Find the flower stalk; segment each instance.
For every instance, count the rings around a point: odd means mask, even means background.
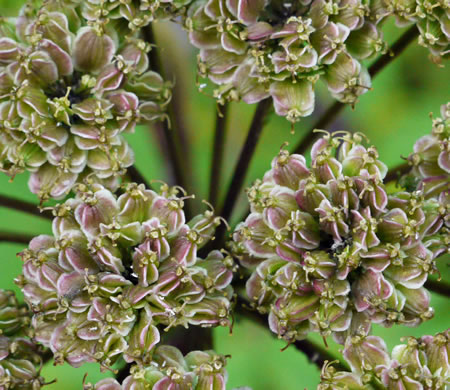
[[[384,180],[387,182],[399,179],[399,178],[405,174],[410,170],[411,170],[411,166],[408,162],[404,162],[402,163],[397,165],[389,170]]]
[[[226,133],[227,115],[229,108],[229,104],[226,102],[223,106],[218,105],[216,113],[216,124],[213,144],[212,157],[212,162],[210,174],[209,201],[215,207],[217,206],[218,202],[222,171],[222,165]]]
[[[151,186],[142,174],[137,168],[134,164],[133,166],[129,167],[127,171],[128,174],[131,180],[131,181],[144,184],[147,188],[151,189]]]
[[[336,357],[331,354],[328,350],[306,339],[304,340],[298,340],[287,346],[292,345],[306,356],[310,362],[316,365],[320,370],[327,360],[329,362],[334,361],[336,362],[335,366],[342,370],[349,369],[346,365],[338,361]],[[267,316],[258,312],[250,308],[250,304],[247,299],[240,295],[238,295],[235,313],[244,317],[258,324],[267,329]]]
[[[0,231],[0,242],[5,242],[21,244],[26,244],[26,245],[33,239],[32,235],[23,234],[19,233],[15,233],[6,231]]]
[[[179,115],[175,115],[175,108],[172,100],[168,105],[167,110],[168,120],[155,123],[155,127],[160,128],[165,140],[166,145],[170,158],[169,160],[172,166],[175,184],[181,186],[190,192],[191,189],[187,180],[187,173],[189,170],[188,157],[187,159],[188,152],[183,144],[181,134],[183,127],[178,119]],[[153,46],[148,55],[151,69],[158,73],[165,75],[164,68],[159,54],[153,29],[151,24],[142,29],[145,41]],[[187,215],[191,216],[190,205],[187,203],[185,210]],[[183,162],[180,156],[183,155]]]
[[[53,218],[51,211],[47,210],[40,210],[37,205],[32,203],[17,199],[12,198],[5,195],[0,194],[0,206],[12,209],[23,212],[43,218],[50,220]]]
[[[271,99],[266,99],[258,103],[248,132],[247,137],[243,146],[232,177],[231,183],[225,197],[225,201],[220,214],[225,220],[229,220],[231,216],[238,197],[241,192],[249,166],[262,132],[265,122],[265,120],[270,110],[272,104]],[[217,229],[216,242],[216,246],[221,247],[225,238],[226,226],[222,225]]]
[[[442,280],[433,280],[429,279],[425,284],[425,287],[429,290],[433,292],[446,297],[450,297],[450,284]]]

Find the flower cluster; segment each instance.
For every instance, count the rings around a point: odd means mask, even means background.
[[[311,114],[314,108],[314,85],[320,79],[325,81],[331,94],[341,102],[354,104],[360,95],[366,92],[371,86],[370,76],[360,61],[386,50],[378,23],[388,13],[380,0],[367,1],[355,0],[280,1],[262,0],[253,1],[199,0],[190,5],[185,23],[188,30],[191,43],[200,49],[199,60],[200,75],[207,77],[219,86],[214,95],[223,100],[243,100],[248,103],[257,102],[269,96],[273,96],[276,113],[292,121]]]
[[[188,6],[193,0],[131,0],[127,1],[119,0],[86,0],[84,6],[84,14],[90,21],[102,20],[103,23],[113,23],[121,26],[125,21],[128,31],[135,32],[146,26],[155,20],[162,19],[172,19],[184,14]]]
[[[442,118],[438,118],[434,120],[431,135],[426,135],[420,138],[414,145],[414,152],[408,158],[409,163],[413,168],[411,172],[402,179],[403,185],[416,185],[418,180],[418,187],[423,190],[427,197],[434,197],[446,191],[450,191],[450,103],[441,106],[441,112]]]
[[[357,335],[347,340],[344,350],[344,357],[351,367],[351,372],[343,371],[338,371],[328,363],[324,365],[318,390],[335,389],[364,390],[387,389],[391,390],[414,389],[443,389],[450,385],[450,369],[448,357],[450,350],[449,330],[433,336],[424,336],[420,338],[407,337],[407,343],[395,346],[390,357],[383,340],[377,336]]]
[[[122,135],[133,131],[138,122],[163,119],[165,108],[171,97],[170,85],[164,82],[159,74],[148,70],[149,66],[147,54],[151,47],[136,35],[126,35],[99,20],[90,20],[84,17],[76,2],[60,2],[55,0],[46,2],[41,8],[36,9],[31,6],[25,6],[16,20],[1,20],[0,33],[0,169],[12,176],[25,170],[32,172],[29,184],[30,190],[44,200],[49,197],[62,198],[81,177],[89,177],[111,187],[117,185],[118,179],[134,161],[133,151]]]
[[[362,135],[339,132],[334,136],[326,134],[313,145],[311,153],[312,162],[309,168],[304,157],[282,150],[272,163],[272,169],[247,192],[252,212],[235,230],[233,247],[243,266],[253,271],[246,285],[248,297],[261,312],[269,314],[269,325],[272,331],[289,340],[304,338],[312,330],[325,336],[332,334],[341,344],[348,335],[362,329],[368,331],[372,322],[388,326],[397,323],[414,326],[433,315],[429,294],[423,286],[429,274],[435,271],[435,258],[448,249],[448,230],[444,227],[448,220],[449,193],[440,202],[435,199],[426,199],[421,191],[388,194],[383,180],[388,169],[379,159],[375,148],[362,146]]]
[[[206,259],[197,258],[197,251],[211,239],[221,220],[208,210],[187,222],[183,209],[185,198],[177,196],[178,189],[163,185],[158,193],[131,182],[119,198],[99,184],[78,186],[75,198],[68,200],[54,209],[53,236],[40,235],[31,241],[29,247],[20,254],[24,262],[22,275],[17,280],[34,314],[32,322],[36,340],[51,348],[57,364],[65,360],[77,368],[85,362],[98,361],[103,367],[112,365],[121,355],[128,362],[148,363],[151,359],[152,349],[160,340],[160,330],[167,331],[173,327],[195,325],[205,327],[230,325],[229,315],[231,308],[232,289],[230,285],[234,265],[231,256],[224,257],[220,251],[212,251]]]
[[[27,336],[27,329],[30,323],[31,315],[25,305],[19,304],[13,292],[5,290],[0,290],[0,389],[5,390],[13,389],[30,390],[39,390],[45,383],[44,379],[40,376],[40,367],[42,364],[42,357],[43,349],[33,342]]]
[[[163,345],[157,348],[153,356],[153,360],[151,364],[145,367],[133,366],[130,371],[130,375],[120,384],[114,379],[105,379],[101,381],[94,386],[88,384],[84,386],[84,390],[131,390],[138,389],[161,390],[169,389],[186,390],[225,390],[227,378],[227,374],[225,370],[226,360],[224,356],[218,355],[211,351],[193,351],[184,356],[176,347]]]
[[[449,25],[450,13],[450,3],[446,0],[384,0],[387,10],[395,16],[397,25],[401,27],[408,25],[415,24],[420,32],[419,40],[419,44],[429,49],[434,62],[441,63],[443,58],[448,58],[450,51],[450,29]]]

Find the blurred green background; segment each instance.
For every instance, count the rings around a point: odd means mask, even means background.
[[[401,157],[409,154],[416,139],[431,131],[430,111],[439,116],[439,106],[449,100],[450,73],[448,68],[440,68],[429,62],[427,50],[414,43],[373,81],[373,90],[364,95],[353,111],[348,107],[331,128],[364,132],[378,149],[382,160],[392,167],[401,162]],[[215,329],[215,349],[220,353],[233,355],[228,364],[229,387],[247,385],[256,390],[289,390],[314,389],[319,380],[319,369],[292,347],[281,353],[284,342],[274,339],[268,329],[237,319],[232,335],[225,329]],[[190,47],[179,29],[164,23],[156,25],[157,37],[162,48],[162,55],[177,81],[177,93],[183,108],[181,119],[187,125],[189,142],[184,145],[192,160],[191,185],[195,190],[197,199],[207,198],[214,123],[216,106],[212,99],[198,92],[195,82],[195,53]],[[285,141],[295,145],[323,109],[332,102],[323,86],[319,86],[316,113],[310,118],[306,118],[295,126],[295,134],[290,134],[290,123],[272,114],[253,159],[246,181],[247,186],[269,169],[271,160]],[[159,147],[158,137],[152,129],[141,127],[128,138],[135,151],[137,166],[147,179],[169,180],[165,166],[166,156]],[[255,107],[242,104],[232,104],[225,147],[223,180],[219,183],[221,194],[225,192]],[[388,329],[375,327],[375,333],[384,337],[390,348],[400,342],[401,336],[429,334],[444,330],[450,322],[446,299],[433,294],[432,302],[437,314],[435,318],[417,328],[395,327]],[[79,369],[63,366],[55,367],[48,365],[42,371],[47,380],[57,378],[57,382],[48,389],[80,390],[84,374],[88,372],[88,380],[94,382],[108,374],[101,374],[97,365],[86,365]],[[0,230],[34,234],[50,233],[51,227],[47,221],[0,207]],[[24,246],[0,243],[0,288],[17,290],[12,279],[21,272],[21,261],[15,256]],[[35,202],[36,198],[27,190],[28,174],[21,174],[11,184],[5,175],[0,175],[0,193]],[[0,0],[0,16],[13,16],[23,3],[23,0]],[[389,24],[385,28],[385,39],[392,43],[402,31]],[[438,260],[443,277],[449,277],[449,257]],[[245,196],[241,196],[234,223],[246,206]],[[330,340],[330,349],[336,353],[340,348]],[[310,337],[317,342],[323,342],[317,337]]]

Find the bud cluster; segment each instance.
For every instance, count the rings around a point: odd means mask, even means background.
[[[32,173],[29,183],[30,190],[44,200],[50,197],[61,198],[68,193],[74,184],[86,176],[111,188],[117,186],[119,178],[134,161],[133,151],[122,134],[134,132],[136,124],[145,121],[161,120],[165,117],[165,108],[171,97],[170,85],[164,81],[159,74],[148,70],[149,64],[147,54],[152,48],[136,34],[125,35],[100,19],[94,20],[87,19],[76,2],[59,1],[53,0],[36,9],[29,5],[24,7],[16,20],[1,20],[0,33],[0,169],[13,177],[18,173],[28,171]]]
[[[230,284],[235,266],[231,257],[216,251],[211,252],[206,259],[197,258],[197,251],[213,238],[215,229],[221,221],[209,210],[187,221],[183,209],[185,197],[177,197],[178,189],[163,184],[159,193],[147,189],[142,185],[131,183],[126,188],[125,193],[118,197],[97,183],[91,186],[79,185],[76,189],[76,197],[54,208],[53,236],[41,235],[31,241],[29,247],[20,254],[23,260],[23,274],[16,280],[23,290],[27,302],[33,310],[32,326],[37,341],[49,347],[54,354],[56,363],[68,362],[76,368],[86,362],[98,362],[104,367],[110,366],[122,355],[127,362],[150,363],[152,350],[160,341],[160,331],[167,331],[176,326],[231,326],[229,317],[233,292]]]
[[[420,33],[419,40],[419,44],[429,49],[433,61],[440,64],[442,60],[448,58],[450,51],[450,29],[449,25],[450,13],[450,4],[448,0],[384,0],[389,13],[395,15],[397,25],[401,27],[413,24],[415,24]]]
[[[126,24],[126,28],[134,33],[156,20],[165,19],[173,19],[185,13],[187,7],[193,0],[129,0],[125,1],[121,0],[88,0],[84,2],[84,14],[87,19],[93,21],[100,20],[104,23],[111,23],[120,28],[122,24]]]
[[[99,382],[94,386],[90,384],[85,384],[84,390],[133,390],[138,389],[161,390],[171,389],[184,390],[226,390],[227,373],[225,369],[226,359],[223,355],[218,355],[213,351],[193,351],[184,356],[176,347],[163,345],[156,348],[154,353],[152,363],[146,367],[137,366],[133,366],[130,371],[130,375],[120,384],[116,379],[105,379]]]
[[[426,199],[422,191],[388,193],[383,180],[388,169],[378,158],[377,150],[373,147],[364,147],[362,135],[338,132],[333,135],[326,134],[313,145],[311,153],[312,162],[309,168],[304,157],[282,150],[272,163],[272,169],[247,192],[252,212],[236,229],[232,246],[242,265],[252,271],[246,285],[247,295],[260,312],[267,313],[271,330],[289,341],[305,338],[310,331],[318,332],[324,337],[331,335],[340,343],[357,330],[369,331],[372,322],[388,327],[395,323],[414,326],[433,316],[429,293],[423,286],[429,274],[436,271],[435,259],[448,249],[448,217],[449,193],[443,193],[439,199]]]
[[[42,348],[37,345],[29,339],[27,333],[31,318],[31,314],[25,305],[19,304],[13,292],[0,289],[0,389],[5,390],[13,389],[34,390],[40,389],[45,383],[44,379],[40,376],[40,368],[42,364]]]
[[[221,100],[243,100],[248,103],[257,102],[269,96],[273,97],[276,113],[294,122],[312,113],[314,108],[314,85],[320,79],[324,80],[331,94],[341,102],[354,104],[360,95],[366,92],[371,86],[370,76],[360,61],[386,50],[379,24],[386,12],[380,0],[365,1],[357,0],[278,1],[268,0],[249,1],[199,0],[190,5],[185,23],[192,44],[200,49],[199,60],[199,70],[201,75],[210,79],[220,87],[214,93]]]
[[[449,330],[432,336],[424,336],[419,338],[409,337],[405,340],[407,344],[401,344],[394,347],[390,356],[384,342],[380,337],[361,335],[357,335],[348,339],[345,345],[344,352],[345,360],[350,364],[351,372],[343,371],[338,371],[328,362],[324,365],[318,390],[337,389],[360,390],[384,389],[388,390],[421,389],[439,390],[447,388],[450,383],[450,372],[449,359],[450,345]]]
[[[401,179],[405,186],[418,184],[418,187],[423,190],[426,197],[435,197],[446,191],[450,191],[450,103],[441,106],[441,112],[442,118],[437,118],[433,120],[432,134],[421,137],[414,145],[414,152],[408,158],[408,162],[413,167],[410,173]]]

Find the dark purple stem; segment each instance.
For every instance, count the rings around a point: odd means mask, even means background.
[[[256,108],[249,130],[248,134],[242,149],[232,177],[231,183],[226,194],[224,204],[220,213],[223,218],[228,221],[230,218],[237,200],[242,191],[242,189],[246,175],[257,145],[263,130],[266,118],[272,106],[272,100],[268,98],[259,103]],[[226,234],[226,226],[222,223],[217,230],[215,246],[219,248],[222,247]]]
[[[326,361],[331,362],[338,361],[332,365],[340,371],[349,371],[348,367],[344,363],[339,362],[337,358],[324,348],[308,340],[297,340],[291,344],[298,350],[305,354],[309,360],[321,369]],[[235,311],[238,315],[241,315],[264,327],[264,328],[268,329],[268,323],[267,316],[260,313],[250,308],[248,302],[245,298],[238,296],[238,299]],[[273,337],[277,335],[272,333]]]
[[[34,237],[31,235],[16,233],[4,231],[0,231],[0,242],[6,242],[29,245],[29,243]]]
[[[385,178],[384,177],[384,182],[388,182],[399,179],[401,176],[407,173],[411,170],[411,165],[408,164],[408,162],[404,162],[390,169],[389,170]]]
[[[444,281],[440,281],[434,280],[429,279],[425,284],[425,288],[426,288],[431,291],[443,296],[450,297],[450,284]]]
[[[214,207],[217,207],[221,180],[222,168],[222,164],[225,147],[226,126],[227,120],[227,113],[230,105],[226,103],[223,105],[217,107],[215,132],[212,153],[212,162],[210,174],[209,201]]]
[[[136,167],[137,166],[132,166],[127,169],[127,173],[132,181],[137,183],[140,184],[145,184],[145,185],[148,189],[152,189],[152,187],[150,184]]]
[[[37,205],[21,200],[12,198],[4,195],[0,195],[0,206],[12,209],[23,212],[43,218],[50,220],[54,219],[52,213],[50,210],[40,210]]]
[[[188,191],[192,190],[188,186],[186,179],[187,174],[190,170],[187,157],[188,153],[186,142],[180,142],[180,132],[185,129],[179,119],[183,116],[178,113],[175,116],[175,107],[173,101],[168,104],[167,111],[168,116],[170,119],[170,129],[168,121],[159,122],[155,123],[155,127],[158,128],[165,139],[165,145],[169,154],[172,168],[176,184]],[[148,55],[151,69],[160,74],[165,80],[166,77],[157,47],[153,47]],[[145,40],[155,46],[156,42],[152,26],[148,24],[143,30]],[[184,209],[188,217],[191,216],[190,204],[186,201]]]

